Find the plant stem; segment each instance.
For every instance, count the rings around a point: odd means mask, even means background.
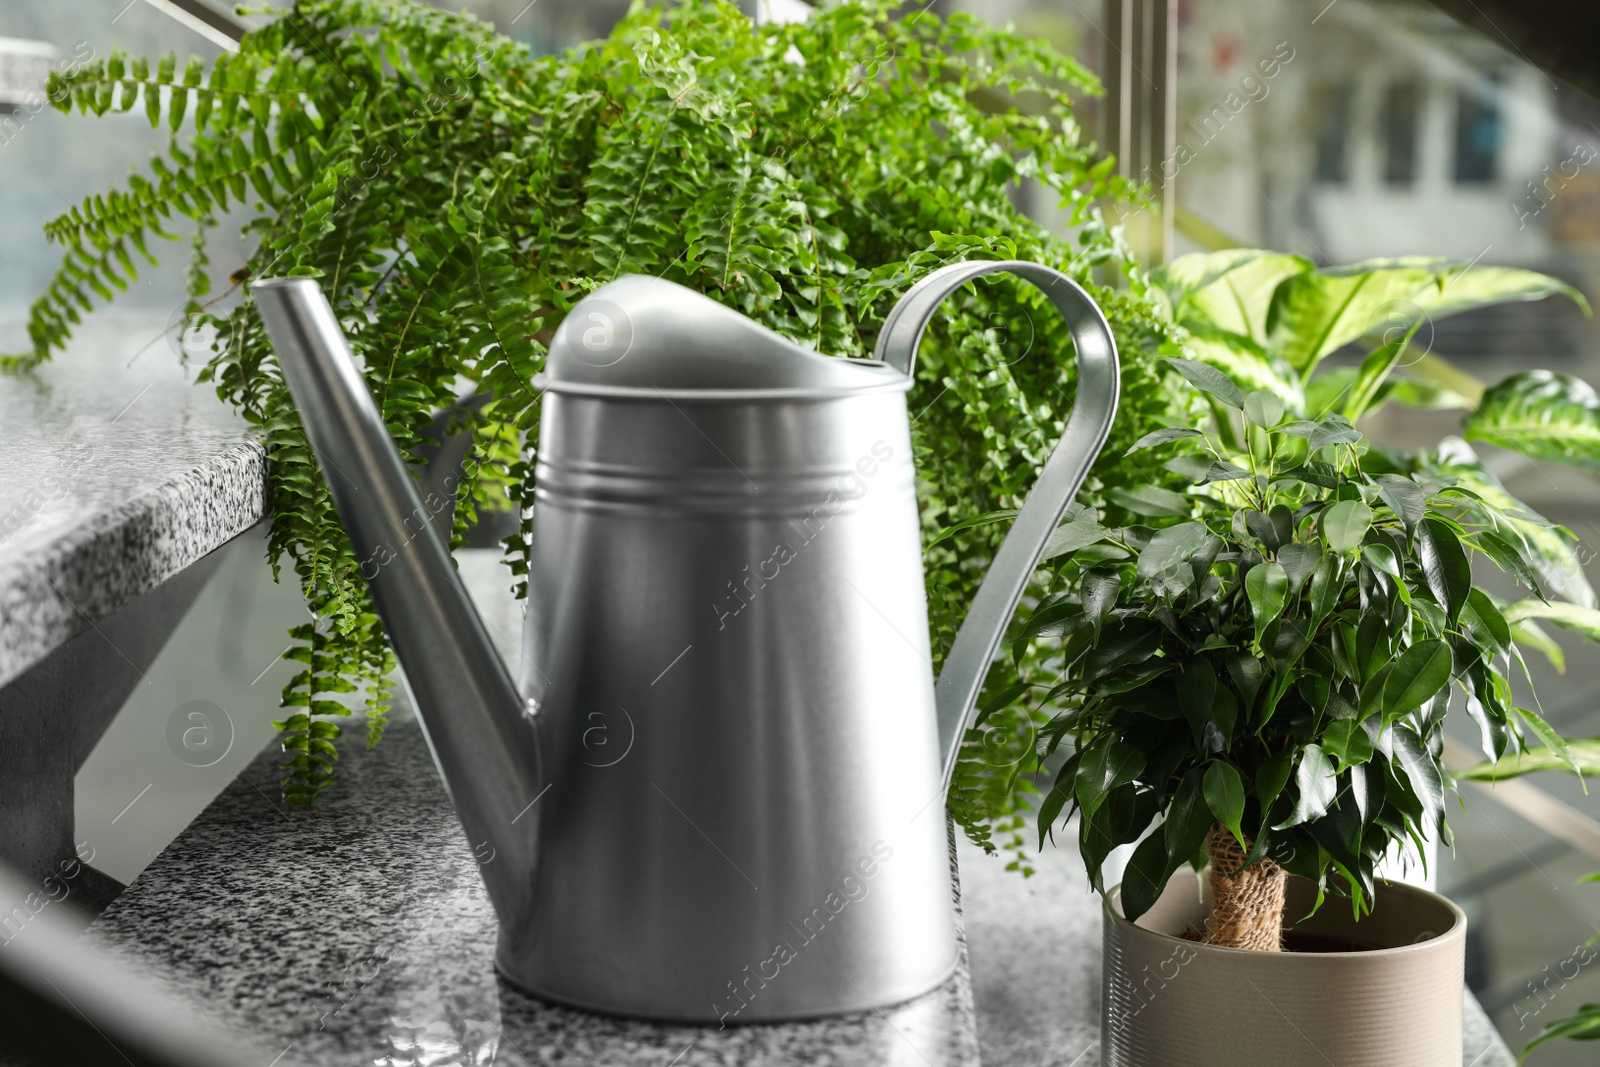
[[[1212,892],[1212,908],[1202,940],[1206,944],[1269,952],[1282,951],[1282,929],[1285,904],[1286,872],[1270,860],[1262,858],[1241,871],[1249,843],[1243,847],[1230,831],[1218,824],[1207,835],[1206,846],[1211,861],[1209,881]]]

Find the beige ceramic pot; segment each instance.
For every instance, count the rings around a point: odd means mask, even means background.
[[[1466,917],[1458,907],[1440,895],[1408,885],[1380,883],[1374,912],[1356,924],[1346,901],[1331,897],[1314,917],[1293,922],[1310,911],[1316,890],[1309,881],[1289,878],[1287,917],[1296,933],[1377,946],[1367,951],[1266,953],[1205,945],[1173,935],[1202,926],[1209,909],[1194,872],[1185,866],[1168,885],[1158,903],[1135,924],[1121,916],[1119,890],[1107,895],[1103,942],[1102,1061],[1104,1067],[1274,1067],[1298,1064],[1358,1067],[1462,1067],[1463,976]]]

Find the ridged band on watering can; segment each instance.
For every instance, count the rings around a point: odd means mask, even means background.
[[[1316,892],[1313,883],[1290,877],[1286,913],[1297,931],[1378,946],[1369,952],[1260,952],[1207,945],[1173,936],[1203,926],[1210,901],[1201,897],[1195,873],[1185,866],[1172,880],[1155,906],[1135,924],[1121,917],[1119,887],[1108,894],[1104,913],[1101,1063],[1110,1067],[1280,1067],[1285,1064],[1334,1064],[1346,1067],[1462,1067],[1463,983],[1466,917],[1457,906],[1442,896],[1414,886],[1380,881],[1372,913],[1356,924],[1345,901],[1331,898],[1309,919]]]
[[[831,359],[803,349],[698,294],[655,278],[624,277],[578,303],[552,339],[544,387],[521,687],[510,684],[428,523],[406,522],[421,506],[316,285],[301,280],[258,283],[252,288],[359,556],[384,546],[383,564],[364,569],[464,824],[502,923],[496,964],[515,985],[552,1000],[618,1014],[688,1021],[752,1022],[866,1010],[932,989],[951,971],[956,953],[942,797],[950,750],[971,704],[936,719],[905,392],[916,340],[939,300],[975,275],[1012,268],[1043,288],[1072,323],[1083,383],[1066,433],[979,596],[997,631],[958,639],[991,651],[1043,546],[1103,440],[1115,403],[1115,358],[1109,331],[1088,297],[1057,272],[1029,264],[976,263],[947,268],[918,284],[895,309],[879,343],[885,362]]]

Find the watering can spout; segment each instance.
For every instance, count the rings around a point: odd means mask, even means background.
[[[543,788],[530,714],[464,587],[354,361],[332,309],[314,279],[282,278],[255,282],[250,289],[385,628],[402,666],[432,753],[478,861],[503,927],[514,922],[530,884],[537,853],[536,818],[523,818]]]

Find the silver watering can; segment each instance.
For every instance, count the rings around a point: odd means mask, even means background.
[[[613,1014],[687,1022],[758,1022],[864,1011],[932,990],[957,964],[950,853],[942,802],[984,675],[1047,542],[1103,444],[1115,411],[1120,379],[1112,334],[1093,300],[1061,272],[1026,262],[965,262],[940,269],[913,286],[888,315],[872,361],[831,358],[803,348],[695,292],[657,278],[625,276],[580,301],[553,336],[544,373],[529,593],[519,681],[496,654],[354,363],[330,306],[312,279],[263,279],[250,287],[406,678],[433,753],[499,916],[498,969],[517,987],[550,1001]],[[1036,284],[1067,319],[1077,351],[1078,391],[1067,427],[991,566],[935,684],[932,672],[907,402],[917,344],[939,302],[970,279],[1007,271]]]

